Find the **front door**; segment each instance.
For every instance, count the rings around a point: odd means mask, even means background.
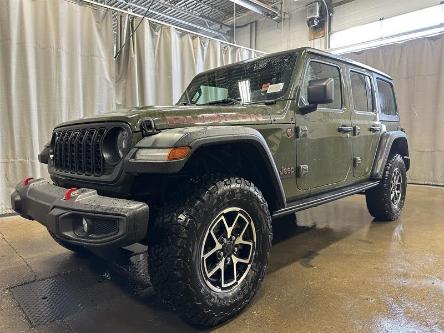
[[[352,133],[350,110],[344,103],[343,93],[344,89],[344,83],[343,74],[345,66],[319,59],[311,59],[307,65],[301,89],[300,103],[307,103],[307,88],[311,80],[330,78],[334,79],[334,102],[324,105],[319,105],[317,110],[304,115],[298,110],[296,114],[297,154],[297,182],[298,188],[303,190],[320,188],[329,185],[344,182],[351,171],[352,159],[351,139]]]
[[[376,112],[374,86],[372,83],[372,77],[367,73],[363,71],[352,68],[349,72],[351,88],[350,103],[352,110],[352,125],[354,129],[354,134],[352,142],[353,152],[353,169],[354,177],[359,178],[366,178],[370,175],[379,139],[379,133],[381,129],[381,125],[378,121],[378,116]]]

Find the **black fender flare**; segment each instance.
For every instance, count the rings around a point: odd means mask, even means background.
[[[397,142],[400,144],[401,154],[406,164],[406,170],[410,169],[410,160],[408,146],[408,139],[406,133],[402,131],[389,131],[381,134],[378,149],[375,158],[373,166],[371,175],[373,179],[382,179],[384,169],[393,146]]]
[[[140,140],[128,155],[125,165],[125,171],[131,173],[150,173],[171,174],[179,172],[183,169],[187,162],[199,148],[206,146],[231,143],[246,143],[255,147],[260,154],[276,196],[276,201],[279,208],[285,208],[285,195],[280,177],[271,152],[264,138],[259,131],[249,127],[241,126],[209,126],[205,127],[189,127],[164,130],[154,135],[146,137]],[[182,147],[184,146],[191,147],[191,153],[186,159],[175,161],[158,162],[138,161],[133,158],[138,148],[161,148]]]

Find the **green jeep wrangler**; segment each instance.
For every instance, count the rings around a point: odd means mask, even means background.
[[[272,221],[296,212],[357,193],[365,193],[369,213],[379,220],[390,221],[398,219],[404,204],[407,184],[406,173],[410,165],[407,136],[401,127],[392,81],[387,75],[364,65],[314,49],[303,48],[270,55],[204,72],[194,78],[176,105],[169,107],[140,107],[64,123],[55,128],[51,140],[39,155],[40,162],[47,164],[52,180],[27,178],[17,185],[11,199],[14,210],[24,217],[38,221],[46,227],[53,238],[64,247],[77,252],[99,247],[124,247],[138,242],[148,245],[148,262],[152,284],[162,300],[173,307],[187,322],[200,327],[214,326],[232,317],[248,304],[258,289],[265,273],[272,242]]]

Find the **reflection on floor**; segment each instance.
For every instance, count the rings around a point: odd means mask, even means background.
[[[444,209],[444,188],[410,186],[405,210],[401,220],[393,223],[375,223],[366,210],[364,197],[359,195],[297,214],[298,226],[290,219],[274,223],[274,244],[268,273],[260,291],[249,307],[233,320],[217,328],[218,332],[254,332],[383,331],[400,332],[444,331]],[[36,223],[12,216],[0,219],[0,332],[123,332],[191,332],[191,328],[157,302],[148,277],[145,248],[141,246],[132,246],[131,251],[119,250],[112,254],[100,254],[83,257],[72,254],[54,243],[44,228]]]

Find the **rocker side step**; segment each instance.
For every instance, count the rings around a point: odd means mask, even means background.
[[[370,181],[361,183],[320,194],[290,202],[287,205],[287,207],[274,212],[272,215],[272,218],[278,218],[299,211],[317,206],[326,203],[349,196],[358,193],[365,191],[378,185],[381,181]]]

